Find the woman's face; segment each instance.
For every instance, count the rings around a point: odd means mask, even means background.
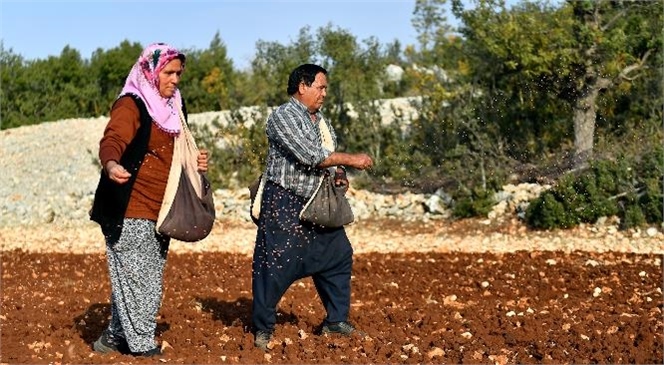
[[[169,98],[173,96],[176,90],[180,80],[183,69],[182,61],[177,57],[166,64],[163,68],[159,73],[159,82],[158,86],[160,95],[165,98]]]

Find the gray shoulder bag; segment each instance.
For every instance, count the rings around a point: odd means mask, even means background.
[[[300,220],[324,227],[335,228],[341,227],[354,221],[354,215],[351,207],[345,195],[348,188],[347,186],[336,186],[329,170],[326,168],[315,192],[305,205],[300,213]],[[329,130],[325,121],[322,118],[319,122],[319,127],[323,146],[330,151],[334,151],[334,144]]]

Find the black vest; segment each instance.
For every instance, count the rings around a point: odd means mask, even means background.
[[[148,143],[150,139],[152,120],[143,101],[137,96],[133,94],[125,94],[134,100],[140,112],[140,125],[135,136],[132,141],[127,147],[119,162],[131,175],[130,180],[123,184],[118,184],[111,180],[102,166],[99,182],[95,194],[93,205],[90,211],[90,219],[100,224],[102,228],[115,226],[117,227],[121,226],[128,204],[133,186],[148,149]],[[186,120],[186,111],[183,100],[182,110]]]

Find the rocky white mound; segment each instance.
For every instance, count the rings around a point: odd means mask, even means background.
[[[101,117],[90,119],[72,119],[0,131],[0,250],[20,249],[42,251],[75,252],[100,252],[104,250],[103,239],[97,227],[89,221],[88,215],[99,174],[97,159],[98,142],[108,118]],[[664,234],[657,228],[621,232],[612,224],[603,222],[593,226],[583,226],[573,230],[546,232],[530,231],[514,217],[514,206],[529,198],[528,194],[537,193],[531,186],[504,192],[505,199],[498,204],[491,219],[450,222],[436,195],[404,194],[389,196],[354,190],[349,193],[358,221],[347,230],[357,252],[437,251],[506,252],[521,250],[536,250],[650,252],[664,252]],[[252,253],[255,229],[248,217],[248,191],[241,189],[236,191],[218,190],[215,196],[220,220],[209,238],[197,244],[174,243],[173,249],[185,251],[223,251]]]

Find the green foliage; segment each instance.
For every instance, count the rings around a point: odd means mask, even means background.
[[[618,175],[624,175],[625,166],[620,166],[612,162],[604,161],[598,161],[588,170],[577,176],[569,175],[562,179],[555,188],[545,193],[529,205],[526,214],[526,221],[532,227],[541,229],[560,228],[568,228],[581,223],[594,223],[599,217],[611,216],[618,213],[618,203],[610,197],[617,195],[619,183],[613,183],[619,181]]]
[[[466,38],[463,48],[464,61],[482,93],[478,114],[495,124],[504,140],[505,152],[513,158],[523,161],[531,161],[560,147],[562,141],[567,140],[571,134],[572,126],[563,116],[570,111],[569,107],[561,103],[554,77],[564,78],[568,70],[560,64],[569,59],[569,18],[538,2],[521,3],[510,10],[505,7],[504,2],[492,1],[478,1],[475,9],[465,10],[458,1],[454,7],[456,15],[465,21],[460,31]]]
[[[277,106],[287,101],[289,97],[286,92],[289,73],[300,64],[314,62],[315,46],[309,27],[305,27],[301,29],[297,40],[288,45],[283,45],[277,42],[270,42],[259,40],[256,44],[256,55],[252,62],[252,74],[247,76],[248,81],[245,86],[251,89],[247,92],[248,100],[248,105],[258,105]]]
[[[645,222],[653,224],[664,222],[664,195],[662,194],[664,187],[662,186],[661,179],[658,189],[654,189],[648,186],[638,200],[638,206],[643,213]]]
[[[642,210],[638,205],[631,204],[626,207],[624,213],[623,218],[621,222],[621,228],[625,229],[629,228],[642,226],[646,223],[646,219],[644,214]]]
[[[664,146],[660,144],[652,150],[646,153],[637,165],[636,172],[643,183],[643,190],[638,199],[638,204],[642,211],[646,222],[652,224],[664,222]]]
[[[505,137],[499,133],[496,125],[477,106],[483,99],[481,91],[472,86],[455,80],[461,73],[451,72],[446,77],[430,73],[420,74],[420,88],[426,96],[422,98],[414,105],[418,112],[418,117],[412,122],[409,134],[413,151],[427,157],[429,164],[418,170],[429,173],[421,176],[419,180],[425,178],[442,183],[439,187],[445,185],[454,188],[489,190],[498,188],[506,182],[514,161],[503,148]]]
[[[418,35],[417,37],[421,50],[423,60],[428,58],[428,53],[432,46],[451,31],[451,27],[447,24],[446,11],[445,7],[447,0],[416,0],[413,14],[412,23]]]
[[[636,172],[644,170],[644,166],[649,166],[653,160],[662,159],[662,151],[660,147],[657,152],[643,156],[641,162],[625,159],[615,161],[603,160],[592,162],[590,168],[577,175],[569,175],[560,180],[556,186],[531,202],[526,212],[526,221],[531,227],[539,229],[568,228],[583,223],[595,223],[598,218],[617,215],[621,220],[621,228],[641,226],[647,223],[657,223],[662,221],[663,197],[662,193],[664,174],[662,164],[651,173],[660,175],[650,178],[644,174],[637,177]]]
[[[92,116],[88,108],[89,104],[97,95],[92,77],[87,71],[87,66],[78,52],[66,45],[59,57],[52,56],[47,59],[28,62],[29,67],[17,71],[17,78],[8,80],[7,85],[3,84],[3,89],[6,85],[9,90],[13,90],[15,94],[3,94],[2,106],[5,111],[13,107],[18,109],[19,113],[8,113],[6,121],[8,125],[13,126],[35,124],[44,121],[53,121],[77,116],[84,117]]]
[[[232,61],[228,58],[226,46],[217,31],[211,41],[209,48],[202,50],[186,50],[187,59],[185,69],[180,84],[181,92],[187,99],[188,113],[194,113],[226,110],[241,106],[243,101],[236,98],[236,72],[233,67]]]
[[[90,111],[93,116],[108,114],[113,103],[119,94],[132,67],[143,49],[140,43],[124,40],[116,47],[106,50],[100,48],[93,52],[89,65],[89,70],[94,80],[94,86],[97,92],[96,97],[90,99]]]
[[[529,205],[526,211],[526,220],[530,226],[540,229],[569,228],[576,225],[577,223],[570,213],[569,215],[563,202],[558,199],[557,194],[551,191],[546,191],[533,201]]]
[[[456,202],[453,208],[453,215],[458,218],[482,217],[486,217],[496,203],[494,197],[495,191],[477,188],[475,188],[470,191],[462,188],[458,193],[453,195],[455,202]]]
[[[26,123],[21,113],[22,101],[18,98],[14,97],[21,89],[25,79],[23,75],[25,72],[23,66],[24,61],[22,57],[13,53],[12,49],[6,50],[3,42],[0,42],[0,129],[6,129],[20,126],[22,122]]]
[[[514,158],[524,161],[532,161],[559,149],[569,142],[573,133],[577,133],[573,142],[576,149],[589,143],[592,150],[593,134],[584,131],[594,129],[596,108],[600,120],[607,117],[610,126],[615,124],[608,114],[616,112],[614,99],[624,101],[616,97],[634,81],[647,83],[649,88],[662,87],[642,80],[661,80],[661,65],[662,21],[661,5],[655,2],[571,1],[556,7],[545,1],[521,1],[509,9],[502,0],[476,0],[466,10],[461,0],[453,0],[453,13],[463,21],[459,32],[465,37],[464,54],[475,81],[483,87],[485,101],[482,105],[483,114],[498,125],[506,141],[507,152]],[[656,100],[661,107],[661,92],[640,93],[642,101],[630,100],[647,105]],[[632,115],[629,107],[620,111]]]
[[[646,181],[656,180],[660,184],[662,183],[661,179],[664,174],[664,147],[660,139],[660,144],[656,144],[652,150],[645,152],[636,167],[636,173]]]
[[[267,137],[265,133],[265,117],[268,111],[263,108],[254,111],[247,115],[238,110],[232,111],[230,120],[227,125],[223,125],[217,120],[210,125],[192,125],[192,132],[196,138],[200,147],[206,147],[210,153],[210,163],[208,175],[214,188],[230,188],[247,187],[263,171],[267,149]]]
[[[326,105],[326,116],[335,122],[334,127],[341,130],[339,134],[342,140],[346,138],[344,132],[347,128],[346,123],[354,123],[348,114],[348,104],[356,105],[381,98],[379,79],[383,74],[385,64],[379,51],[380,45],[376,40],[371,38],[364,41],[364,46],[359,45],[356,38],[349,32],[342,29],[335,29],[331,25],[318,30],[318,48],[322,66],[329,71],[328,79],[329,83]],[[367,124],[376,124],[371,121]]]
[[[374,186],[378,189],[393,189],[405,186],[414,186],[414,182],[423,178],[423,169],[431,164],[429,158],[413,148],[412,140],[403,130],[404,121],[395,116],[394,120],[384,123],[380,114],[378,102],[363,102],[353,107],[353,112],[357,114],[353,119],[349,117],[346,122],[335,128],[338,135],[339,150],[349,152],[366,152],[374,159],[374,167],[370,170],[359,174],[356,187]]]
[[[68,46],[64,48],[59,56],[51,56],[45,59],[27,61],[0,46],[0,72],[2,76],[0,93],[2,97],[1,110],[3,129],[69,118],[95,117],[106,114],[119,93],[131,68],[143,49],[142,45],[124,40],[118,47],[107,50],[97,49],[89,61],[82,59],[78,51]],[[233,105],[232,100],[241,104],[245,101],[235,97],[235,72],[226,55],[225,46],[217,33],[208,50],[187,52],[187,63],[180,86],[188,102],[189,113],[215,110]]]
[[[320,63],[328,69],[330,82],[324,113],[331,120],[339,139],[340,152],[366,152],[374,158],[374,168],[366,172],[351,171],[358,187],[391,191],[403,189],[430,193],[441,187],[456,196],[456,217],[485,216],[493,195],[507,181],[521,180],[516,168],[524,164],[540,167],[551,160],[564,168],[561,157],[576,144],[574,119],[580,110],[580,96],[601,89],[588,105],[596,110],[595,135],[597,160],[587,171],[558,180],[556,187],[531,203],[526,218],[534,228],[570,227],[611,213],[622,217],[623,226],[661,222],[664,160],[662,121],[664,62],[661,3],[631,1],[522,1],[508,7],[504,0],[416,0],[412,16],[418,45],[381,44],[373,37],[359,41],[350,31],[329,25],[313,31],[305,26],[296,39],[286,44],[258,40],[255,57],[247,70],[235,70],[219,32],[215,34],[206,50],[185,50],[188,62],[180,85],[190,113],[233,109],[230,125],[192,126],[202,146],[212,150],[210,176],[216,187],[246,186],[262,169],[267,147],[264,125],[266,110],[251,124],[239,106],[276,106],[288,100],[285,90],[289,72],[302,62]],[[0,46],[0,128],[5,129],[52,120],[106,114],[143,46],[125,40],[117,48],[96,50],[89,62],[68,46],[59,56],[41,60],[27,60]],[[384,121],[376,100],[410,95],[418,117],[412,119],[397,115],[394,122]],[[386,81],[385,67],[390,64],[400,65],[406,73],[400,81]],[[454,30],[444,16],[448,2],[462,25]],[[602,88],[591,84],[602,79]]]
[[[602,189],[601,179],[611,179],[610,173],[603,173],[596,171],[595,175],[587,174],[581,175],[577,180],[572,183],[572,190],[569,191],[570,197],[568,208],[574,210],[578,221],[586,223],[593,223],[599,218],[616,214],[618,210],[616,204],[607,199],[611,190]]]

